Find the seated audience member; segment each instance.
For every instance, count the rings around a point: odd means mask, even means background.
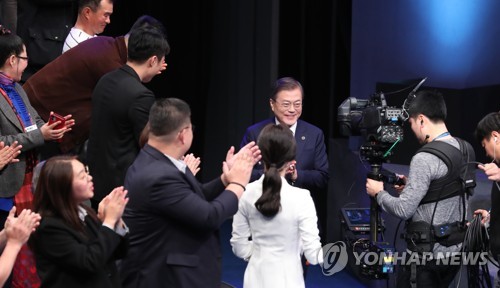
[[[320,240],[315,207],[309,191],[288,184],[285,178],[288,169],[295,159],[296,155],[296,144],[292,131],[282,124],[276,125],[270,124],[263,128],[258,138],[258,145],[262,154],[262,162],[264,166],[264,173],[258,180],[247,185],[247,190],[243,195],[239,204],[239,209],[233,220],[233,229],[231,243],[235,255],[250,262],[245,270],[244,287],[255,287],[259,288],[272,287],[305,287],[301,259],[302,251],[309,263],[314,264],[322,263],[323,257]]]
[[[93,197],[93,190],[92,177],[88,174],[84,165],[73,157],[67,156],[56,156],[46,161],[41,171],[35,193],[35,210],[43,217],[39,227],[32,237],[30,242],[36,257],[37,270],[41,279],[41,287],[121,287],[115,261],[125,255],[128,243],[127,236],[128,230],[121,218],[124,209],[128,201],[126,197],[127,191],[120,187],[115,188],[100,204],[97,215],[92,209],[82,203]]]
[[[6,220],[4,229],[0,233],[0,287],[3,287],[14,265],[17,256],[22,247],[26,242],[31,234],[39,224],[40,219],[40,215],[28,209],[23,210],[18,217],[15,217],[16,208],[14,206],[9,213],[9,215]]]
[[[113,11],[113,0],[79,0],[78,9],[78,16],[75,25],[71,29],[65,40],[62,51],[64,53],[82,42],[97,36],[103,32],[105,28],[110,22],[110,18]]]
[[[124,214],[124,218],[130,228],[130,248],[127,257],[121,262],[121,272],[123,287],[168,287],[185,288],[198,287],[221,288],[221,255],[218,230],[222,223],[237,212],[238,200],[241,196],[249,179],[253,165],[260,159],[260,153],[254,142],[244,147],[235,156],[233,146],[228,152],[221,176],[206,184],[200,184],[181,159],[190,148],[193,138],[190,107],[186,102],[175,98],[158,99],[153,105],[149,115],[149,136],[146,144],[128,170],[125,180],[125,186],[129,193],[130,200]]]
[[[85,154],[83,143],[88,139],[90,126],[92,93],[98,81],[103,75],[124,65],[127,60],[127,46],[129,35],[134,29],[151,26],[161,30],[165,33],[165,29],[161,23],[153,17],[145,15],[138,18],[125,36],[120,36],[115,38],[100,36],[90,39],[73,48],[42,68],[39,72],[32,76],[23,86],[33,106],[43,119],[48,119],[51,110],[61,115],[72,114],[77,123],[57,147],[60,151],[46,155],[43,159],[56,154],[72,152]]]

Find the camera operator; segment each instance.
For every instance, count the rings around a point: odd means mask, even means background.
[[[490,251],[497,262],[500,258],[500,210],[499,206],[500,202],[500,186],[499,188],[500,179],[500,112],[494,112],[485,116],[478,124],[475,131],[476,138],[478,139],[484,148],[487,156],[493,160],[493,162],[477,166],[485,173],[489,180],[493,181],[491,193],[491,215],[487,210],[479,209],[473,213],[480,214],[483,216],[482,222],[485,223],[489,221]],[[500,287],[500,274],[497,274],[495,287]]]
[[[443,265],[447,253],[459,252],[465,231],[464,227],[466,199],[461,192],[451,193],[449,183],[458,180],[445,177],[459,168],[449,171],[446,163],[433,153],[418,151],[412,158],[409,169],[409,174],[404,187],[398,187],[400,192],[399,197],[392,196],[384,189],[383,182],[367,179],[366,186],[367,192],[370,196],[374,197],[383,210],[390,214],[407,221],[405,238],[407,243],[408,256],[414,259],[412,253],[433,252],[433,259],[418,264],[414,260],[411,265],[401,265],[398,270],[397,281],[397,287],[448,287],[454,278],[460,266],[453,266]],[[470,144],[452,137],[448,131],[445,122],[447,111],[443,97],[439,92],[431,91],[420,91],[415,94],[407,109],[403,113],[408,113],[410,126],[420,144],[442,141],[458,149],[454,153],[459,152],[461,146],[460,141],[470,148]],[[439,231],[442,227],[447,227],[445,235],[438,235],[432,231]]]

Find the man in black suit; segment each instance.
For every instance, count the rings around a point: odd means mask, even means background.
[[[158,29],[151,27],[134,29],[130,34],[128,41],[128,59],[125,65],[103,76],[96,85],[92,97],[92,115],[87,157],[90,170],[94,178],[95,195],[92,201],[93,207],[97,209],[97,205],[107,193],[115,187],[123,185],[126,172],[140,150],[139,143],[140,135],[148,120],[149,110],[155,99],[154,94],[142,84],[148,82],[166,68],[165,56],[169,51],[169,46],[164,34]]]
[[[130,230],[130,244],[128,254],[121,264],[121,274],[123,287],[173,287],[180,288],[204,287],[221,288],[221,255],[218,230],[224,221],[236,213],[238,209],[238,200],[242,195],[249,180],[253,165],[260,159],[260,152],[254,142],[249,143],[233,156],[234,148],[229,149],[221,176],[205,184],[200,184],[181,159],[191,147],[193,136],[189,105],[183,101],[175,98],[158,99],[151,109],[149,117],[149,134],[148,141],[128,170],[125,181],[125,187],[128,191],[129,201],[123,216]]]

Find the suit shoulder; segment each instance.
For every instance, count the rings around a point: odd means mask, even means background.
[[[298,125],[302,126],[305,130],[318,134],[323,134],[323,131],[318,127],[312,124],[305,121],[299,119],[298,124]]]
[[[252,125],[247,128],[247,133],[251,132],[255,133],[256,132],[260,133],[261,130],[267,125],[273,123],[273,119],[267,119],[260,122],[256,123]]]

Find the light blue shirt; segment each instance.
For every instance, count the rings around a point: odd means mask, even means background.
[[[178,169],[179,170],[183,173],[185,174],[186,172],[186,168],[187,166],[184,161],[177,159],[174,158],[166,154],[164,154],[165,156],[169,158]]]

